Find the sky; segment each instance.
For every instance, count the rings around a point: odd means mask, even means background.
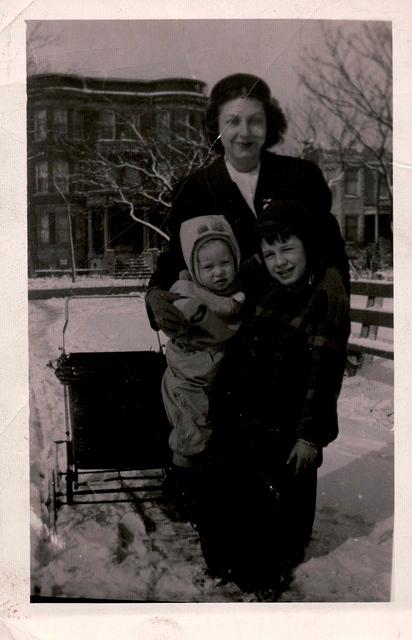
[[[315,46],[319,39],[319,21],[297,20],[168,20],[89,21],[45,21],[38,23],[28,22],[28,40],[35,50],[40,70],[79,73],[92,76],[144,79],[178,76],[193,77],[206,81],[210,87],[223,76],[242,70],[260,75],[268,81],[272,89],[289,95],[293,90],[296,79],[293,66],[297,64],[305,46]]]
[[[297,70],[306,49],[322,51],[320,22],[316,20],[243,20],[224,19],[220,20],[137,20],[101,21],[97,20],[27,21],[28,52],[37,72],[50,72],[73,73],[87,76],[142,79],[152,79],[168,77],[191,77],[207,82],[206,94],[218,80],[226,75],[240,71],[253,73],[265,79],[282,107],[292,111],[295,103],[304,99],[300,92]],[[334,21],[333,24],[352,30],[359,24],[353,21]]]

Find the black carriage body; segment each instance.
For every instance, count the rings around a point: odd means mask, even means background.
[[[71,438],[74,469],[153,469],[167,466],[170,459],[170,450],[168,446],[168,435],[170,431],[161,396],[161,380],[166,366],[164,354],[155,351],[72,353],[61,357],[56,374],[68,388]]]

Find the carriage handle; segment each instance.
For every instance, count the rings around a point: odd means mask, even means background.
[[[90,294],[91,295],[73,295],[65,298],[65,320],[63,328],[63,354],[66,355],[65,344],[65,337],[66,331],[69,321],[69,305],[71,300],[76,299],[85,299],[108,298],[113,299],[114,297],[119,298],[136,298],[140,297],[140,294],[98,294],[94,295]],[[160,339],[159,331],[156,331],[157,339],[158,340],[159,352],[163,354],[163,346]]]

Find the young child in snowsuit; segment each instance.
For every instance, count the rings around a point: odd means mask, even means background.
[[[244,294],[236,289],[235,279],[240,259],[240,252],[231,227],[224,217],[219,215],[208,215],[189,219],[181,225],[180,236],[182,249],[187,269],[179,274],[179,279],[170,290],[182,296],[173,303],[183,312],[187,322],[185,329],[169,341],[166,348],[167,367],[162,382],[162,395],[167,415],[172,428],[169,440],[175,467],[190,468],[205,450],[212,432],[209,416],[209,389],[224,356],[225,344],[240,329],[239,312],[244,299]]]
[[[215,382],[218,389],[212,446],[218,449],[224,461],[220,474],[214,473],[201,496],[201,515],[198,528],[205,558],[210,570],[217,574],[229,574],[244,590],[253,590],[257,587],[275,585],[279,573],[300,561],[311,534],[316,502],[317,469],[322,460],[322,448],[338,435],[337,402],[344,370],[349,321],[348,314],[337,325],[329,319],[326,292],[317,290],[317,279],[322,277],[322,267],[313,234],[313,225],[307,210],[297,202],[272,202],[258,221],[261,238],[261,258],[271,278],[271,286],[255,307],[228,348],[224,362]]]

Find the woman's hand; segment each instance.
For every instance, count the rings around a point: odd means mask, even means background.
[[[292,464],[295,460],[295,475],[303,473],[313,468],[316,464],[319,457],[319,447],[314,444],[302,439],[298,439],[291,452],[287,461],[287,464]]]
[[[170,337],[174,337],[183,329],[187,322],[183,314],[173,303],[177,299],[181,296],[177,294],[162,290],[156,287],[152,287],[146,294],[146,304],[152,315],[157,325],[164,333]]]

